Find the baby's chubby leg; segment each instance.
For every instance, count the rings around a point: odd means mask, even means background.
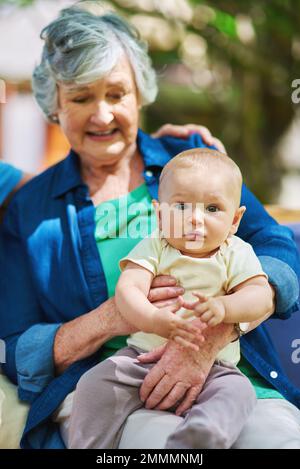
[[[117,448],[121,437],[124,424],[128,416],[143,405],[139,397],[139,389],[151,365],[142,365],[135,358],[141,353],[130,347],[121,350],[116,354],[97,365],[84,374],[78,382],[75,393],[70,421],[68,440],[68,448],[87,448],[102,449]]]

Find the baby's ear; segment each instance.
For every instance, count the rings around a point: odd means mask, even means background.
[[[230,234],[233,235],[237,232],[242,218],[246,210],[246,208],[245,206],[241,206],[236,210],[232,224],[230,231]]]

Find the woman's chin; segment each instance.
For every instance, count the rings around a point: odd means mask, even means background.
[[[91,158],[101,159],[105,160],[109,158],[115,159],[116,161],[121,158],[123,153],[125,149],[125,142],[121,141],[113,142],[114,143],[102,142],[101,143],[93,141],[88,143],[79,153],[80,155],[84,156],[84,154],[89,154]]]

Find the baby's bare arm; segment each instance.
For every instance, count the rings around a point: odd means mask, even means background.
[[[221,297],[225,308],[225,316],[223,321],[226,323],[247,322],[252,322],[264,317],[273,310],[273,293],[267,279],[263,276],[256,276],[242,283],[234,288],[231,294]]]
[[[128,322],[141,331],[149,333],[153,333],[168,339],[173,339],[184,346],[195,350],[199,349],[198,345],[193,342],[203,341],[203,337],[200,329],[191,323],[175,315],[175,313],[180,309],[183,299],[179,296],[178,303],[159,309],[152,305],[147,298],[153,278],[153,274],[139,265],[129,262],[121,275],[116,288],[116,304],[121,314]]]
[[[147,298],[154,275],[148,270],[129,261],[121,275],[116,288],[115,298],[117,307],[123,317],[137,328],[145,332],[150,332],[151,325],[153,321],[153,315],[157,310],[157,308],[151,304]]]

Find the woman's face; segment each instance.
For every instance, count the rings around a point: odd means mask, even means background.
[[[58,84],[58,117],[60,125],[71,146],[80,156],[83,162],[105,165],[113,165],[126,156],[130,156],[136,151],[136,140],[139,116],[139,99],[133,72],[125,55],[106,77],[86,85]]]

